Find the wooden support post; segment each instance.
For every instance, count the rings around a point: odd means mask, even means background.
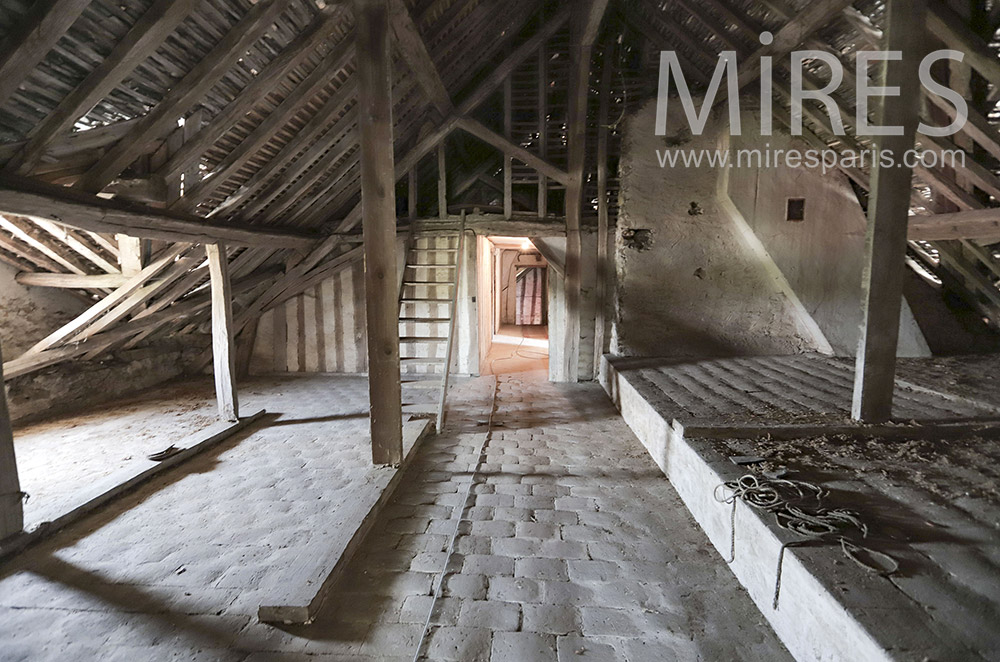
[[[117,233],[116,238],[118,244],[119,256],[119,264],[122,275],[127,276],[133,276],[139,273],[144,267],[142,252],[142,240],[139,238]]]
[[[902,163],[904,153],[913,148],[919,113],[920,85],[918,77],[918,67],[926,46],[925,22],[926,0],[889,0],[885,37],[887,51],[902,51],[902,60],[885,62],[883,79],[887,86],[899,86],[900,95],[883,97],[876,125],[905,127],[902,136],[881,136],[877,142],[880,149],[892,153],[897,166],[887,168],[878,163],[873,174],[867,233],[867,252],[863,283],[863,322],[857,360],[852,414],[854,419],[870,423],[883,423],[891,418],[902,293],[905,270],[904,263],[913,172]]]
[[[206,244],[211,284],[212,326],[212,340],[215,384],[220,416],[223,420],[238,421],[239,411],[236,387],[236,356],[232,309],[232,293],[227,252],[224,245],[216,244]]]
[[[594,363],[593,373],[596,379],[599,372],[605,345],[606,310],[608,267],[608,228],[609,222],[608,197],[608,149],[609,131],[608,122],[611,78],[613,74],[612,45],[607,44],[603,56],[600,89],[597,143],[597,177],[598,223],[595,306]]]
[[[0,349],[0,541],[23,531],[23,495],[20,488],[15,455],[12,425],[4,389],[2,349]]]
[[[359,87],[359,122],[361,133],[362,222],[364,239],[372,451],[373,463],[399,465],[403,458],[402,440],[400,364],[396,264],[395,179],[393,150],[391,64],[387,0],[357,0],[355,33]],[[444,153],[439,147],[439,165],[443,170]],[[443,180],[439,184],[439,202],[443,197]]]
[[[538,122],[539,144],[539,157],[544,160],[547,156],[547,120],[548,108],[547,99],[548,95],[547,62],[547,50],[544,44],[538,50]],[[537,209],[539,218],[545,218],[547,214],[547,202],[548,196],[546,176],[539,172],[538,179],[538,194]]]
[[[447,207],[447,175],[445,149],[445,142],[442,140],[437,147],[438,179],[438,206],[439,218],[446,219],[448,214]]]
[[[510,220],[513,214],[512,163],[512,159],[509,153],[505,153],[503,163],[504,185],[504,215],[506,219]],[[512,81],[511,76],[507,76],[504,82],[503,88],[504,110],[504,135],[507,140],[512,140]]]
[[[418,190],[417,169],[415,167],[408,170],[408,218],[411,222],[416,220],[417,216]]]
[[[580,228],[582,211],[587,117],[587,96],[592,46],[581,41],[582,22],[586,11],[572,20],[569,66],[567,142],[567,159],[569,180],[566,187],[565,207],[566,219],[565,295],[566,309],[563,352],[562,379],[571,382],[578,381],[579,363],[581,310],[581,243]]]

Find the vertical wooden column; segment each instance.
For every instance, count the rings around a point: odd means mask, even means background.
[[[366,298],[372,452],[373,462],[377,464],[400,464],[403,455],[402,442],[398,291],[396,270],[395,185],[392,120],[391,65],[387,0],[356,0],[355,30],[357,72],[359,83],[359,122],[361,133],[362,218],[365,259],[365,290]]]
[[[890,420],[892,409],[902,292],[905,273],[904,262],[907,238],[907,227],[912,187],[912,169],[903,166],[904,153],[913,148],[919,111],[920,87],[918,68],[926,47],[926,0],[889,0],[884,47],[890,51],[902,51],[902,60],[885,62],[884,84],[900,88],[900,95],[884,97],[877,113],[876,125],[905,127],[902,136],[879,136],[877,143],[880,149],[891,153],[896,163],[892,168],[877,164],[873,175],[868,214],[866,263],[863,278],[863,322],[857,359],[852,414],[855,420],[876,423]]]
[[[544,160],[547,156],[547,121],[548,109],[547,99],[548,95],[547,48],[543,43],[538,51],[538,121],[539,143],[539,156]],[[547,179],[542,173],[538,173],[538,199],[537,203],[538,217],[544,219],[547,215],[547,202],[548,198]]]
[[[21,532],[23,528],[23,498],[18,476],[14,446],[12,425],[7,402],[2,369],[3,363],[2,348],[0,348],[0,540]]]
[[[143,263],[142,246],[143,242],[139,238],[121,234],[115,236],[117,241],[119,253],[119,264],[122,274],[126,276],[133,276],[139,273],[145,265]]]
[[[238,421],[239,411],[236,387],[236,356],[232,308],[232,292],[226,246],[219,244],[206,244],[206,251],[208,259],[211,287],[212,321],[212,343],[215,386],[220,416],[223,420]]]
[[[505,152],[503,164],[504,184],[504,215],[507,220],[512,219],[513,209],[512,170],[512,159],[510,155]],[[504,79],[503,89],[504,111],[504,134],[509,142],[512,137],[512,80],[510,74]]]
[[[580,232],[586,141],[587,115],[587,97],[592,49],[591,44],[583,41],[581,15],[572,18],[568,95],[567,156],[569,180],[566,189],[565,205],[566,219],[565,297],[566,307],[562,376],[565,381],[574,382],[578,380],[578,372],[580,344],[581,302],[581,239]]]
[[[442,140],[437,149],[438,175],[438,204],[439,218],[445,219],[448,215],[447,204],[447,169],[445,149],[445,142]]]
[[[595,308],[594,359],[593,373],[596,379],[599,373],[601,359],[604,353],[606,320],[608,267],[608,228],[609,224],[608,195],[608,148],[609,132],[608,121],[611,78],[613,74],[612,47],[609,43],[605,48],[602,65],[600,88],[597,143],[597,176],[598,222],[596,275]]]

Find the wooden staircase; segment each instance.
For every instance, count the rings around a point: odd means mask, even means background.
[[[400,295],[400,339],[401,377],[405,384],[424,386],[432,388],[441,386],[445,372],[448,343],[454,317],[454,301],[458,275],[459,234],[429,234],[416,234],[407,252]]]

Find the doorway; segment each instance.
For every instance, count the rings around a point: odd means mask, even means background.
[[[479,301],[490,303],[480,307],[480,365],[482,374],[502,374],[532,372],[548,373],[548,312],[549,304],[548,263],[528,237],[479,237]]]

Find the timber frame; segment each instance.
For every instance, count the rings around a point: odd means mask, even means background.
[[[392,161],[379,178],[402,202],[401,222],[478,209],[494,223],[564,222],[569,338],[564,373],[572,380],[579,366],[579,231],[597,226],[602,239],[616,220],[621,116],[653,94],[659,49],[676,50],[695,89],[705,89],[721,50],[735,50],[742,58],[740,85],[753,91],[762,56],[774,57],[777,114],[788,119],[786,54],[799,46],[833,53],[851,72],[857,51],[880,47],[886,22],[884,2],[859,1],[629,0],[566,1],[404,0],[326,3],[309,0],[124,0],[39,0],[28,9],[0,4],[0,259],[16,268],[23,285],[66,288],[88,304],[87,311],[22,356],[7,357],[5,378],[14,378],[68,360],[88,358],[200,329],[218,308],[204,290],[213,273],[203,246],[217,246],[229,276],[231,335],[251,334],[259,315],[362,256],[365,117],[356,23],[359,8],[373,3],[387,14]],[[969,158],[962,168],[918,168],[907,191],[909,255],[950,283],[992,318],[1000,318],[1000,263],[990,245],[999,241],[1000,134],[990,108],[1000,93],[1000,63],[991,40],[998,12],[969,13],[968,2],[933,0],[926,17],[927,42],[967,52],[966,65],[943,75],[969,91],[971,121],[953,140],[918,140],[921,151],[964,150]],[[837,135],[824,114],[805,108],[805,138],[813,147],[842,151],[868,149],[871,141],[853,134]],[[599,241],[595,355],[606,352],[608,245]],[[867,168],[843,167],[867,206],[874,174]],[[954,108],[929,95],[922,113],[932,121],[947,122]],[[826,70],[810,65],[807,84],[823,86]],[[853,116],[855,99],[836,96],[845,117]],[[767,29],[776,39],[762,49],[758,36]]]

